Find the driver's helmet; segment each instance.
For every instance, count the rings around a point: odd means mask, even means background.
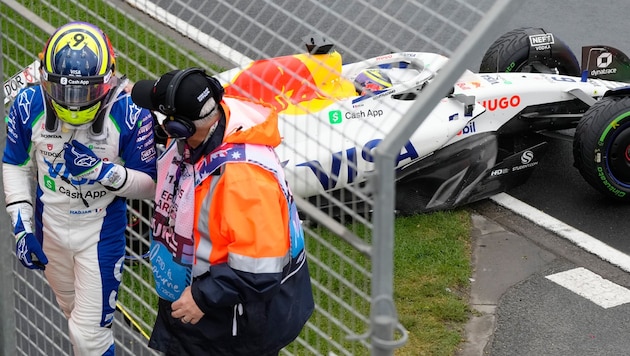
[[[115,57],[114,51],[109,39],[101,29],[92,24],[84,22],[72,22],[58,28],[49,39],[40,55],[41,61],[41,84],[52,105],[59,119],[73,125],[82,125],[93,120],[102,104],[102,100],[110,90],[114,81]]]
[[[392,87],[392,81],[386,73],[380,69],[376,68],[369,68],[361,71],[356,77],[354,81],[355,87],[358,93],[362,95],[372,93]]]

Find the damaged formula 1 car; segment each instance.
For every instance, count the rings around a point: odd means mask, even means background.
[[[483,199],[525,183],[544,156],[551,133],[573,131],[574,165],[588,183],[603,194],[617,200],[630,202],[630,59],[618,49],[605,45],[582,47],[581,63],[569,47],[556,36],[540,28],[519,28],[504,34],[491,44],[476,71],[466,71],[403,145],[396,164],[396,207],[401,215],[450,209]],[[344,64],[334,45],[314,36],[305,38],[309,42],[306,53],[253,61],[244,68],[236,68],[216,75],[225,86],[227,95],[235,95],[263,101],[277,108],[283,142],[278,148],[279,157],[286,165],[287,177],[296,195],[316,201],[318,206],[340,209],[350,203],[353,210],[370,197],[362,188],[374,168],[373,150],[405,115],[449,59],[439,54],[423,52],[393,53],[357,62]],[[21,87],[38,82],[38,63],[36,62],[5,83],[5,106]]]
[[[609,46],[591,46],[582,48],[581,66],[574,53],[557,37],[539,28],[519,28],[502,35],[486,51],[478,72],[466,71],[403,146],[396,164],[396,207],[400,214],[408,214],[450,209],[488,197],[526,182],[545,154],[549,132],[574,130],[574,164],[587,182],[602,193],[614,199],[630,200],[630,89],[630,59],[620,51]],[[286,164],[287,176],[296,195],[318,200],[319,207],[333,201],[355,205],[365,198],[349,187],[359,187],[366,182],[374,161],[371,152],[431,83],[448,59],[438,54],[421,52],[394,53],[354,63],[343,64],[333,45],[314,37],[308,38],[307,53],[255,61],[245,68],[234,69],[218,75],[226,87],[226,94],[243,96],[269,103],[277,109],[283,142],[278,151],[281,160]]]

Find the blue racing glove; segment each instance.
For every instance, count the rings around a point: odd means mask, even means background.
[[[31,231],[32,206],[28,203],[24,202],[17,202],[7,206],[7,210],[11,217],[14,228],[14,233],[16,240],[16,254],[21,263],[26,267],[30,269],[39,269],[44,270],[48,260],[43,251],[41,244]]]
[[[41,243],[37,239],[33,233],[22,232],[16,234],[16,254],[21,263],[26,267],[30,269],[36,269],[45,270],[45,266],[48,262],[48,260],[42,249]]]
[[[105,186],[114,189],[120,189],[126,180],[126,169],[119,165],[109,162],[105,162],[100,158],[89,148],[76,140],[71,140],[73,142],[64,144],[64,158],[66,162],[66,167],[73,177],[81,179],[82,178],[98,181]]]
[[[75,139],[70,143],[64,143],[64,158],[69,172],[76,178],[85,178],[93,180],[97,180],[102,179],[105,174],[112,168],[111,165],[104,166],[101,158],[97,157],[91,149],[77,141]]]

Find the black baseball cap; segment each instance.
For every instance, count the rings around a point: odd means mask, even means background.
[[[205,74],[204,70],[197,68],[191,68],[183,70],[175,70],[164,74],[156,80],[141,80],[134,84],[131,94],[132,99],[138,106],[163,113],[163,114],[183,116],[193,121],[207,116],[214,107],[221,101],[223,94],[223,88],[217,80]],[[206,105],[210,99],[214,99],[212,106],[208,107]],[[179,83],[174,82],[175,78]]]

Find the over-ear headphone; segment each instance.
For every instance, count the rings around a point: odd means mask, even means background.
[[[188,118],[178,114],[175,105],[175,97],[178,89],[183,79],[188,76],[194,74],[201,74],[205,76],[208,81],[211,90],[213,94],[213,98],[218,106],[222,99],[224,92],[224,88],[217,79],[207,75],[204,69],[197,68],[189,68],[176,73],[167,87],[165,105],[161,110],[167,115],[162,124],[164,128],[170,137],[181,138],[188,138],[195,134],[196,127],[193,121]]]

